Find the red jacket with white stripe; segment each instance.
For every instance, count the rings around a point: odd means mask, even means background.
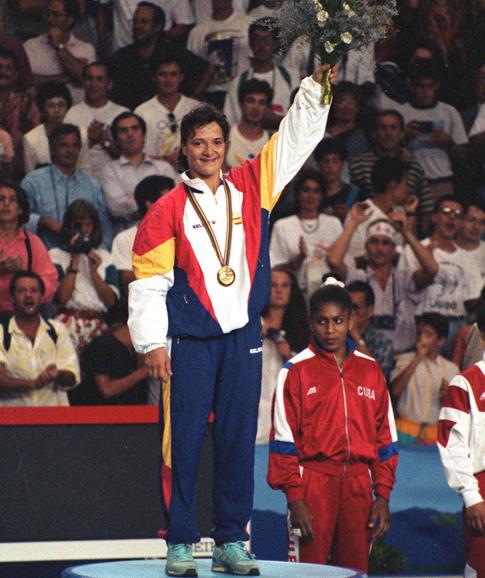
[[[480,495],[478,482],[474,475],[485,470],[485,355],[483,360],[475,364],[452,379],[443,402],[438,424],[438,447],[449,486],[462,495],[465,507],[469,507],[485,500],[485,496]]]
[[[287,495],[288,503],[303,498],[303,490],[300,466],[318,470],[331,475],[350,475],[371,469],[374,492],[388,500],[394,483],[398,458],[396,430],[388,390],[377,361],[355,350],[350,351],[340,368],[333,354],[325,352],[312,342],[309,347],[285,364],[279,375],[273,410],[273,426],[271,435],[268,480],[271,487],[283,490]]]

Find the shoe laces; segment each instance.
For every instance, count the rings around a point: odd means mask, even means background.
[[[188,558],[192,558],[192,544],[169,544],[170,557],[177,561],[182,561]]]
[[[249,553],[246,547],[246,544],[242,541],[238,541],[224,544],[224,548],[226,551],[229,550],[229,553],[238,556],[238,557],[247,559],[254,560],[254,556]]]

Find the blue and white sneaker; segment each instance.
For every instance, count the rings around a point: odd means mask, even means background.
[[[259,576],[260,572],[256,560],[247,550],[243,541],[238,541],[223,544],[214,548],[212,560],[212,572],[226,573],[244,576]]]
[[[197,565],[193,557],[192,548],[192,544],[185,544],[167,543],[167,559],[165,569],[165,571],[168,576],[184,577],[198,577]]]

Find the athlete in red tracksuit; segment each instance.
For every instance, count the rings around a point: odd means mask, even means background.
[[[341,286],[327,285],[312,295],[310,302],[311,324],[314,337],[309,347],[285,364],[280,374],[275,394],[268,477],[270,487],[283,490],[287,496],[292,526],[300,529],[303,538],[299,544],[299,561],[325,564],[332,553],[331,564],[367,570],[372,537],[381,535],[387,530],[389,522],[388,502],[394,482],[398,456],[394,420],[387,387],[382,372],[375,360],[355,350],[347,334],[352,325],[352,303],[347,292]]]

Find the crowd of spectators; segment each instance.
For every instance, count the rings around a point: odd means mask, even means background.
[[[206,102],[223,110],[231,126],[225,162],[226,170],[256,156],[278,127],[303,77],[314,70],[315,58],[310,46],[301,40],[283,51],[276,21],[280,0],[9,0],[0,4],[0,330],[0,405],[157,403],[159,392],[133,350],[126,322],[128,284],[134,279],[129,258],[138,222],[154,202],[181,180],[180,125],[183,115]],[[267,443],[272,395],[280,365],[307,345],[310,336],[306,309],[309,297],[327,273],[340,277],[348,286],[355,312],[351,338],[363,353],[375,357],[381,365],[395,403],[401,442],[434,443],[441,397],[451,376],[476,361],[482,352],[474,321],[483,297],[485,272],[485,56],[482,39],[485,28],[484,0],[401,0],[393,34],[381,43],[350,52],[341,66],[325,137],[285,192],[272,217],[271,262],[273,267],[271,300],[263,315],[263,385],[258,443]],[[19,352],[36,357],[39,338],[57,353],[23,375]],[[61,360],[55,372],[50,365],[55,356],[68,359],[65,372]],[[33,395],[44,387],[63,395]],[[4,347],[12,334],[20,349]],[[72,352],[63,337],[70,335]]]

